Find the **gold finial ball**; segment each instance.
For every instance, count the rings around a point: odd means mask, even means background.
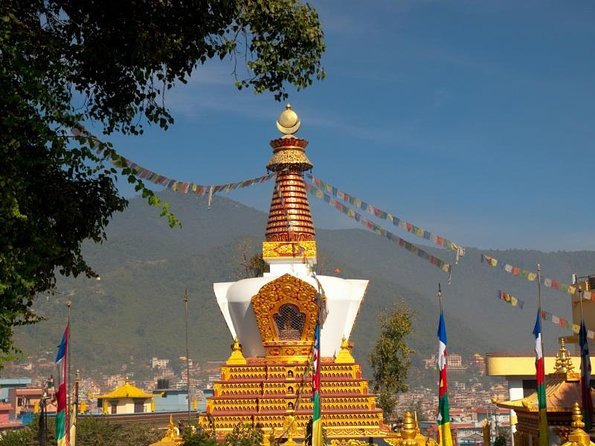
[[[285,135],[291,135],[297,132],[301,124],[299,117],[292,109],[290,104],[287,104],[285,110],[280,114],[276,124],[278,130]]]

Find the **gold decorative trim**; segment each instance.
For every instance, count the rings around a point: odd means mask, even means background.
[[[291,257],[292,258],[304,258],[309,259],[316,258],[316,241],[312,240],[306,240],[297,242],[293,241],[267,241],[263,242],[263,260],[268,260]]]

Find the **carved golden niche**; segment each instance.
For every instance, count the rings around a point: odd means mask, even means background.
[[[251,300],[262,342],[265,348],[267,357],[302,359],[306,358],[310,355],[313,342],[313,337],[318,311],[316,300],[317,291],[312,285],[289,274],[286,274],[263,286]]]

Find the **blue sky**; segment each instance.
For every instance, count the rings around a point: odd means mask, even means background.
[[[314,175],[378,207],[461,244],[481,248],[525,248],[545,251],[595,249],[594,212],[590,167],[595,164],[595,3],[584,1],[562,2],[538,1],[335,1],[313,1],[320,15],[328,46],[323,60],[328,78],[301,92],[291,91],[289,101],[303,122],[298,136],[309,140],[308,155],[315,165]],[[116,148],[127,158],[171,178],[203,184],[227,183],[263,175],[271,152],[268,142],[279,136],[274,123],[283,106],[269,96],[234,90],[231,63],[214,62],[197,70],[188,85],[176,87],[165,98],[177,121],[168,132],[149,128],[143,137],[110,137]],[[312,197],[314,223],[326,228],[352,227],[350,220]],[[248,205],[267,210],[270,201],[272,182],[228,195]]]

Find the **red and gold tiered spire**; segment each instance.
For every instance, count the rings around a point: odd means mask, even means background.
[[[303,173],[314,167],[304,152],[309,141],[294,136],[301,124],[298,116],[288,104],[277,120],[277,127],[283,136],[270,142],[273,149],[273,156],[267,165],[267,169],[277,173],[274,191],[270,208],[263,247],[263,259],[269,263],[295,263],[307,261],[311,263],[316,263],[316,251],[315,232],[304,182]]]

